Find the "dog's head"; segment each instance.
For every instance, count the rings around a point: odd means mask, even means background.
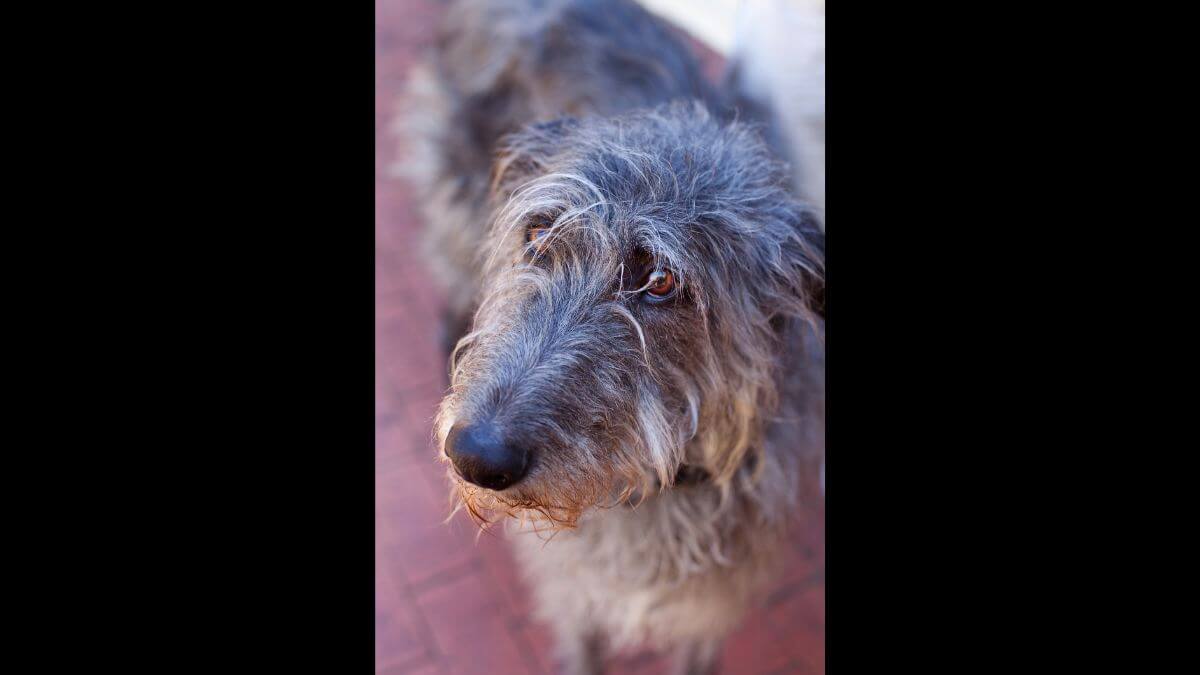
[[[559,526],[571,526],[588,507],[614,503],[658,485],[669,486],[682,465],[706,470],[715,483],[728,482],[759,445],[763,418],[772,414],[784,331],[795,320],[818,323],[824,315],[823,237],[814,217],[785,191],[786,178],[753,131],[738,124],[720,125],[698,106],[680,104],[610,120],[567,120],[533,127],[510,138],[495,167],[493,221],[482,247],[485,284],[472,332],[462,339],[452,360],[452,388],[440,407],[435,434],[465,506],[485,521],[489,512],[533,516]]]

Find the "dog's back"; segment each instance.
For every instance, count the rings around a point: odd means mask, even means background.
[[[547,121],[563,116],[612,115],[677,99],[700,99],[714,104],[716,98],[684,44],[672,31],[631,0],[464,0],[453,4],[437,40],[436,75],[453,98],[447,125],[455,130],[453,165],[448,167],[460,174],[486,173],[497,142],[502,136],[532,122]]]

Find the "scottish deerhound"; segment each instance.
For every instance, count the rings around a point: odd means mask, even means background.
[[[449,290],[449,335],[465,332],[450,355],[451,386],[438,411],[434,434],[458,503],[482,524],[504,517],[542,619],[555,629],[562,664],[568,672],[599,672],[607,651],[640,643],[674,651],[681,672],[707,672],[714,667],[722,639],[765,590],[777,569],[801,481],[823,458],[824,241],[817,220],[789,191],[786,169],[702,74],[676,33],[629,0],[470,0],[451,4],[430,62],[413,76],[409,121],[414,146],[409,165],[421,186],[431,261]]]

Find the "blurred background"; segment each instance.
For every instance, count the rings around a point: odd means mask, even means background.
[[[376,350],[375,665],[377,674],[483,673],[545,675],[553,673],[549,630],[530,619],[529,599],[500,535],[477,536],[478,529],[461,514],[446,523],[450,503],[444,471],[436,462],[431,440],[432,419],[444,385],[444,364],[437,337],[442,298],[427,274],[417,246],[420,223],[409,186],[390,169],[401,147],[392,123],[409,71],[432,40],[444,3],[438,0],[375,0]],[[816,503],[800,514],[788,570],[762,609],[752,614],[724,647],[720,672],[738,674],[825,673],[824,505]],[[764,20],[762,12],[787,1],[773,0],[748,9],[736,0],[644,0],[644,4],[688,32],[710,78],[720,77],[730,54],[747,44],[767,45],[789,24]],[[609,672],[639,674],[666,673],[666,663],[650,653],[624,653]],[[777,96],[801,90],[796,87],[770,87],[772,71],[787,81],[788,69],[765,69],[765,86]],[[823,36],[820,117],[820,202],[823,206]]]

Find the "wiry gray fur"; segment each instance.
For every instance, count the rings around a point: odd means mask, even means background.
[[[679,667],[700,673],[712,665],[720,641],[770,582],[802,476],[823,457],[823,237],[812,215],[788,193],[786,174],[751,127],[725,119],[717,97],[706,89],[685,49],[662,27],[630,2],[459,2],[451,9],[431,77],[419,82],[427,163],[415,170],[431,199],[430,240],[462,311],[474,309],[472,325],[455,350],[450,389],[439,410],[435,433],[440,447],[454,424],[487,418],[516,443],[535,449],[532,467],[523,481],[499,493],[474,486],[450,472],[456,498],[481,522],[512,515],[519,558],[538,599],[539,614],[557,630],[563,663],[572,672],[595,672],[605,649],[641,642],[679,650]],[[672,269],[679,291],[666,302],[653,302],[642,287],[649,271]],[[576,49],[567,59],[543,59],[545,46],[564,34]],[[496,115],[476,125],[456,113],[483,99]],[[705,472],[709,480],[675,486],[673,480],[684,465]],[[550,231],[531,244],[527,232],[533,224]],[[474,153],[494,155],[490,163],[462,160]],[[490,138],[481,128],[513,131]]]

